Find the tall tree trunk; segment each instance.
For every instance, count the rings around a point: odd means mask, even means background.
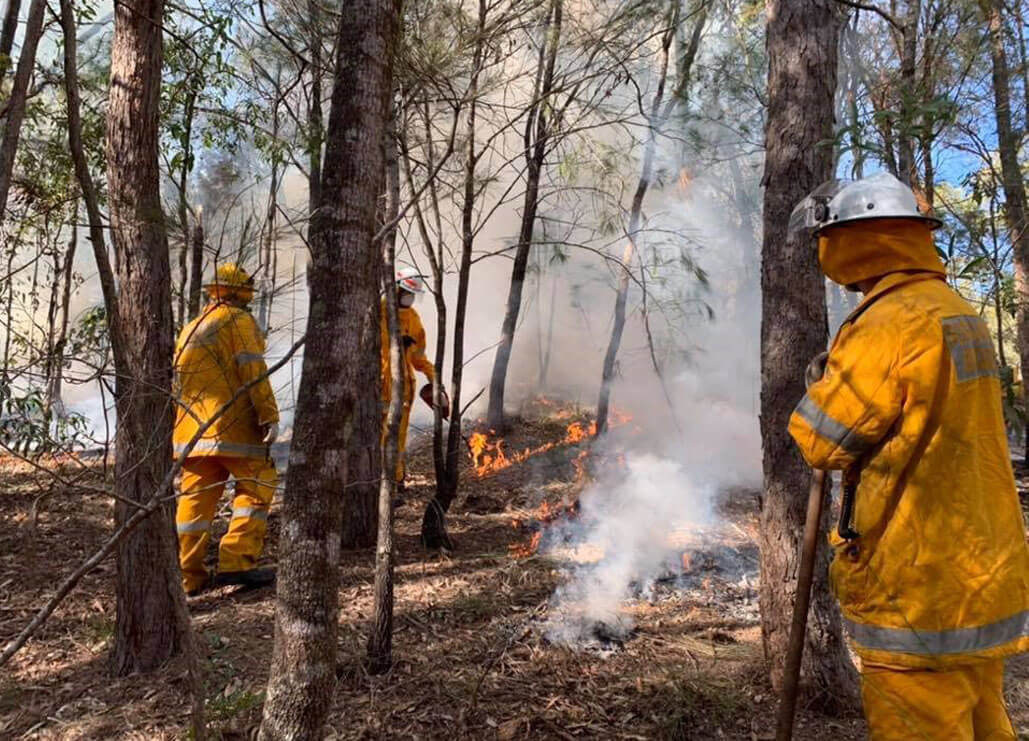
[[[21,5],[21,0],[8,0],[5,11],[2,27],[0,27],[0,85],[5,80],[7,71],[12,67],[11,57],[15,35],[17,30]]]
[[[1029,223],[1026,219],[1026,189],[1018,159],[1019,138],[1013,127],[1010,100],[1010,77],[1004,44],[1004,30],[1002,8],[999,0],[980,0],[980,5],[988,25],[992,66],[992,77],[998,145],[1005,199],[1005,215],[1013,251],[1015,274],[1016,308],[1016,322],[1024,397],[1029,399],[1029,289]],[[1029,454],[1029,433],[1026,437],[1026,453]]]
[[[367,354],[367,334],[379,335],[378,302],[382,256],[374,242],[377,203],[383,186],[383,136],[388,114],[392,63],[398,16],[393,0],[355,0],[343,6],[338,31],[338,57],[331,106],[320,201],[311,224],[310,314],[283,514],[283,529],[275,624],[275,642],[259,739],[317,739],[331,708],[335,682],[339,576],[338,563],[346,454],[352,438],[358,404],[364,396],[379,399],[379,384],[360,385],[366,366],[378,367],[378,352]]]
[[[426,508],[421,528],[421,539],[426,548],[451,548],[452,544],[446,532],[445,517],[458,491],[460,460],[463,444],[461,433],[462,412],[461,405],[461,390],[464,360],[464,331],[467,308],[467,301],[475,233],[473,221],[477,188],[476,169],[479,155],[476,150],[476,129],[480,75],[485,51],[485,27],[489,8],[486,0],[478,0],[478,18],[472,72],[468,93],[468,115],[466,127],[467,153],[464,170],[461,232],[462,246],[458,277],[458,292],[455,313],[453,360],[451,378],[451,414],[448,432],[443,477],[437,481],[437,492]]]
[[[526,183],[518,242],[515,253],[505,314],[489,387],[488,426],[499,431],[505,427],[504,406],[507,373],[522,300],[522,293],[528,264],[539,201],[539,187],[550,135],[548,111],[554,81],[557,52],[560,42],[563,4],[562,0],[552,0],[543,29],[543,43],[540,47],[532,102],[528,111],[523,136],[524,156],[526,164]]]
[[[767,50],[769,62],[762,267],[762,381],[760,422],[763,447],[764,489],[761,512],[760,556],[761,560],[760,598],[763,641],[774,687],[780,687],[795,595],[806,500],[811,474],[787,433],[787,419],[804,392],[803,374],[809,359],[826,348],[827,334],[824,278],[809,236],[788,236],[786,229],[791,210],[807,193],[832,176],[833,112],[841,18],[833,0],[770,0],[768,7]],[[828,552],[822,547],[816,567],[803,667],[805,688],[824,702],[847,697],[854,687],[836,606],[827,588]],[[828,525],[828,510],[822,524]]]
[[[374,584],[373,622],[368,644],[368,667],[371,674],[380,674],[389,670],[392,665],[394,558],[393,523],[393,502],[396,495],[395,473],[399,454],[399,431],[403,408],[403,363],[401,352],[395,281],[396,227],[391,228],[385,239],[385,256],[382,279],[387,317],[391,376],[391,393],[387,417],[387,432],[382,457],[378,505],[378,532],[376,552]],[[399,166],[395,133],[395,107],[386,141],[386,175],[387,179],[385,219],[393,221],[399,212],[400,196]]]
[[[11,92],[7,102],[6,122],[0,146],[0,222],[4,218],[22,124],[24,119],[28,89],[35,64],[38,43],[42,34],[43,17],[46,6],[46,0],[31,0],[25,33]]]
[[[111,662],[116,675],[153,670],[185,647],[190,635],[180,617],[186,612],[171,522],[172,491],[158,488],[170,468],[172,416],[171,389],[172,327],[169,254],[161,205],[158,160],[158,105],[162,65],[162,0],[141,0],[132,6],[116,5],[114,38],[112,43],[107,136],[107,166],[109,189],[111,238],[121,255],[117,319],[120,334],[122,363],[118,368],[115,488],[119,498],[115,508],[116,526],[125,522],[137,509],[132,503],[144,503],[155,497],[168,498],[168,503],[121,542],[117,550],[117,612]]]

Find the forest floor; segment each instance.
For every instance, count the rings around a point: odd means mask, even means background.
[[[564,574],[560,547],[533,553],[531,540],[541,523],[540,504],[573,503],[583,487],[581,444],[567,440],[569,423],[589,423],[574,410],[539,405],[529,410],[506,441],[505,451],[549,448],[479,479],[469,461],[459,497],[447,521],[456,548],[449,554],[428,554],[419,543],[419,527],[432,480],[431,452],[426,438],[416,436],[411,450],[408,493],[397,511],[394,667],[387,676],[369,677],[362,665],[372,601],[372,551],[345,552],[342,557],[338,684],[326,739],[773,739],[776,699],[766,679],[756,607],[757,501],[752,492],[727,492],[717,504],[724,525],[684,536],[682,563],[623,605],[636,627],[624,637],[602,631],[572,647],[553,641],[547,628],[550,599]],[[152,675],[112,678],[105,667],[114,621],[114,563],[110,559],[89,575],[0,675],[0,739],[187,739],[190,703],[183,664],[175,662]],[[52,592],[54,585],[109,535],[113,502],[91,488],[102,484],[102,466],[49,463],[48,469],[77,480],[76,486],[55,485],[52,475],[21,462],[0,458],[0,646],[13,636]],[[274,590],[245,592],[225,588],[189,600],[204,657],[208,720],[214,739],[252,739],[258,724],[272,646]],[[813,707],[800,709],[796,739],[863,739],[865,727],[856,714],[826,716]],[[1015,725],[1029,738],[1029,659],[1009,661],[1008,700]],[[271,514],[266,561],[274,562],[280,524],[278,499]],[[1025,505],[1029,471],[1018,470]]]

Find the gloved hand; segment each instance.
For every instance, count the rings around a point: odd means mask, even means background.
[[[428,405],[432,408],[436,408],[433,402],[433,388],[431,383],[427,383],[420,388],[419,393],[420,398]],[[450,409],[450,402],[446,392],[441,390],[441,404],[440,408],[441,416],[445,419],[449,419]]]
[[[274,422],[263,426],[264,434],[262,440],[263,443],[270,446],[276,441],[279,433],[278,423]]]
[[[829,355],[829,352],[822,352],[815,356],[809,363],[805,372],[805,388],[808,388],[815,383],[821,380],[825,372]]]

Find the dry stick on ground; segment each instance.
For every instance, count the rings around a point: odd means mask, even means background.
[[[62,582],[54,596],[42,607],[24,629],[10,641],[0,654],[0,668],[7,663],[45,622],[64,598],[70,593],[82,578],[100,564],[133,529],[153,513],[165,502],[167,498],[154,498],[134,513],[97,551]],[[300,338],[283,357],[263,374],[238,389],[234,395],[205,423],[198,428],[192,439],[188,442],[182,455],[176,460],[158,489],[164,490],[169,488],[188,455],[210,426],[229,410],[236,400],[288,362],[304,343],[306,339]]]

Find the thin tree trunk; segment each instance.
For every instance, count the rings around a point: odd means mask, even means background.
[[[637,250],[637,241],[642,219],[643,202],[652,179],[657,139],[660,128],[676,105],[686,105],[692,68],[706,20],[706,10],[702,9],[696,22],[689,47],[679,65],[683,78],[679,80],[670,100],[663,109],[671,47],[680,19],[680,5],[678,0],[673,0],[669,16],[668,27],[663,36],[658,84],[648,118],[648,130],[640,176],[631,206],[626,245],[623,252],[612,330],[603,364],[596,419],[596,436],[602,435],[607,431],[611,390],[616,372],[616,362],[624,329],[633,258]]]
[[[74,275],[73,266],[78,244],[78,199],[72,211],[71,234],[65,259],[63,274],[63,289],[61,303],[61,321],[52,355],[53,369],[48,396],[48,410],[52,409],[55,403],[61,402],[62,394],[64,355],[70,321],[70,305]]]
[[[552,0],[543,29],[543,43],[539,51],[537,79],[534,87],[532,104],[528,110],[523,137],[524,154],[527,170],[519,237],[514,259],[505,314],[490,381],[487,423],[493,430],[502,431],[505,425],[504,406],[507,373],[522,300],[522,294],[533,238],[533,234],[539,202],[539,187],[550,135],[550,123],[547,113],[554,80],[557,52],[560,44],[563,4],[562,0]]]
[[[425,511],[421,528],[422,543],[427,549],[452,548],[452,544],[446,532],[445,517],[457,493],[462,443],[461,430],[462,415],[461,402],[461,389],[464,359],[464,334],[473,245],[475,235],[473,221],[477,188],[476,171],[478,156],[476,149],[476,128],[479,78],[485,49],[485,29],[488,7],[486,0],[479,0],[475,48],[473,54],[473,69],[468,91],[467,146],[463,195],[461,233],[462,247],[458,278],[458,291],[455,315],[453,358],[451,378],[451,414],[447,440],[443,478],[437,481],[437,494],[429,503]]]
[[[104,235],[104,226],[95,185],[89,170],[82,138],[81,106],[77,72],[77,43],[75,35],[76,30],[72,0],[61,0],[60,5],[63,37],[65,90],[67,101],[69,147],[78,184],[86,209],[89,228],[88,233],[96,264],[106,312],[107,325],[116,367],[124,362],[121,351],[123,344],[118,317],[118,310],[115,278],[105,244]]]
[[[120,262],[117,323],[120,333],[122,363],[117,368],[117,414],[115,489],[119,497],[115,507],[115,526],[125,523],[139,507],[152,498],[169,498],[170,486],[160,487],[171,465],[172,398],[171,394],[172,323],[169,254],[161,205],[158,160],[159,99],[162,67],[162,0],[141,0],[132,6],[116,5],[107,122],[107,159],[111,236],[122,258]],[[191,638],[171,521],[171,499],[120,543],[117,550],[116,619],[111,664],[116,676],[152,670],[187,647]]]
[[[178,294],[178,326],[184,326],[187,322],[187,295],[190,277],[187,266],[187,257],[190,253],[191,233],[189,226],[189,213],[187,197],[188,178],[192,168],[192,156],[191,137],[197,93],[191,91],[186,100],[184,116],[185,122],[183,161],[178,184],[178,212],[182,243],[178,258],[178,263],[180,282]]]
[[[6,122],[0,144],[0,221],[4,219],[13,172],[14,163],[25,113],[27,94],[35,63],[38,43],[42,34],[43,17],[46,6],[45,0],[31,0],[25,33],[11,92],[7,102]]]
[[[198,316],[201,308],[203,277],[202,279],[205,237],[202,208],[198,208],[191,241],[189,300],[188,311],[190,320]]]
[[[915,123],[913,110],[916,94],[917,40],[921,6],[921,0],[909,0],[908,15],[901,28],[901,48],[900,123],[898,129],[898,176],[901,181],[913,188],[917,182],[915,163],[914,136]]]
[[[787,419],[804,392],[803,375],[809,359],[827,347],[827,327],[824,279],[810,237],[787,235],[786,228],[791,210],[807,193],[832,176],[833,114],[841,17],[833,0],[769,0],[767,48],[769,62],[762,267],[762,382],[760,423],[763,445],[764,490],[760,519],[760,597],[763,645],[770,664],[773,687],[780,688],[796,590],[801,538],[805,521],[805,498],[812,475],[787,434]],[[828,549],[822,547],[816,567],[803,667],[803,686],[822,703],[848,702],[854,690],[854,679],[845,648],[837,607],[827,588]],[[822,526],[829,525],[827,507]]]
[[[309,218],[313,218],[313,211],[321,204],[322,170],[323,119],[322,110],[322,77],[323,69],[320,14],[318,0],[308,0],[308,21],[310,25],[311,71],[310,105],[308,113],[309,180]]]
[[[21,0],[8,0],[4,16],[3,24],[0,30],[0,85],[5,80],[7,72],[12,66],[11,57],[15,35],[17,30],[21,5]]]
[[[398,439],[403,407],[404,384],[395,283],[396,228],[392,228],[385,237],[386,250],[382,278],[390,342],[391,393],[387,417],[387,430],[380,477],[378,507],[378,531],[374,582],[373,625],[368,644],[368,667],[371,674],[385,673],[392,665],[394,558],[393,523],[393,504],[396,494],[395,472],[399,453]],[[385,211],[385,219],[395,220],[400,207],[399,165],[394,127],[395,116],[387,133],[386,148],[387,205]]]
[[[378,303],[382,256],[374,242],[378,200],[383,186],[383,134],[388,116],[394,41],[399,21],[393,0],[355,0],[343,6],[338,31],[338,52],[320,197],[311,226],[310,314],[284,507],[275,625],[275,642],[259,739],[317,739],[331,708],[335,683],[339,578],[338,563],[346,455],[352,437],[358,405],[364,397],[379,400],[379,384],[359,385],[368,365],[378,370],[378,352],[368,354],[364,336],[379,334]]]
[[[1003,35],[1004,31],[1002,8],[998,0],[981,0],[980,5],[988,25],[992,66],[992,80],[995,104],[995,114],[1002,179],[1004,188],[1006,221],[1014,256],[1016,304],[1016,322],[1024,398],[1029,399],[1029,291],[1029,223],[1026,219],[1027,200],[1025,182],[1022,176],[1018,158],[1019,138],[1013,127],[1010,100],[1010,78]],[[1026,437],[1026,453],[1029,454],[1029,433]]]

